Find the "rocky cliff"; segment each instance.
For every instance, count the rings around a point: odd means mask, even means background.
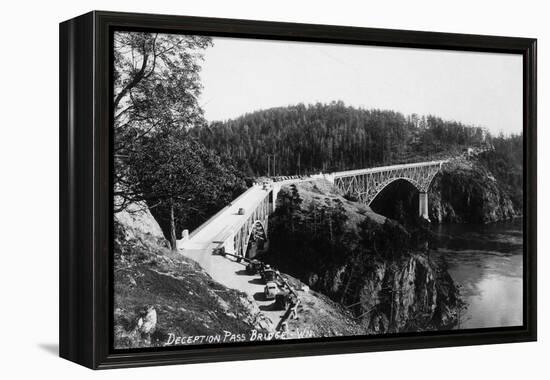
[[[374,213],[364,205],[346,200],[339,195],[337,191],[326,184],[305,183],[297,185],[291,192],[282,192],[280,196],[299,200],[295,209],[283,207],[272,217],[270,231],[279,243],[270,245],[270,256],[266,258],[302,280],[317,291],[323,293],[350,311],[366,333],[381,333],[451,329],[458,321],[458,315],[462,306],[458,289],[446,269],[445,263],[433,260],[425,250],[424,239],[428,237],[425,229],[407,227]],[[332,209],[345,213],[345,218],[339,214],[324,224],[318,219],[338,213]],[[324,210],[324,214],[310,218],[310,213],[316,213],[318,209]],[[316,232],[300,230],[314,227]],[[294,218],[287,218],[289,212],[294,214]],[[311,226],[312,220],[318,226]],[[330,209],[329,204],[337,205]],[[311,235],[311,240],[304,242]]]
[[[503,184],[498,181],[482,162],[475,160],[459,159],[444,165],[441,173],[436,176],[430,188],[429,197],[429,210],[431,222],[442,223],[489,223],[509,219],[521,215],[521,211],[515,207]]]
[[[360,321],[369,331],[378,333],[393,332],[438,330],[451,329],[457,322],[461,303],[458,291],[451,278],[442,264],[431,261],[425,254],[410,254],[398,261],[388,263],[378,262],[358,285],[355,294],[351,297],[361,301],[355,307],[355,313],[361,316]]]

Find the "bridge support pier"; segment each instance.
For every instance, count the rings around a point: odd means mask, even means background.
[[[428,196],[427,192],[421,192],[423,191],[419,192],[419,216],[429,221],[428,202]]]
[[[278,193],[281,189],[281,186],[276,184],[274,184],[272,190],[271,201],[272,199],[272,211],[270,212],[274,212],[276,210],[276,206]]]

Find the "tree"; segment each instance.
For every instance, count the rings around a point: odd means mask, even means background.
[[[212,45],[211,37],[128,32],[116,32],[114,38],[114,138],[115,172],[114,178],[115,212],[124,210],[130,202],[150,208],[174,250],[181,227],[193,229],[245,188],[241,173],[235,170],[230,159],[223,163],[213,151],[206,148],[187,132],[190,128],[206,125],[198,99],[202,89],[199,73],[203,50]]]
[[[135,181],[135,188],[155,216],[169,240],[172,248],[175,249],[178,232],[183,227],[192,229],[206,219],[212,211],[224,206],[240,192],[245,189],[244,183],[234,168],[222,164],[219,157],[192,138],[184,131],[177,130],[164,130],[144,138],[129,155],[130,161],[130,172]]]
[[[202,88],[199,75],[203,50],[212,44],[211,37],[166,34],[131,32],[116,32],[114,36],[114,95],[113,99],[114,119],[114,147],[115,167],[114,182],[115,212],[124,209],[129,203],[142,201],[143,196],[140,192],[130,171],[130,158],[135,158],[132,154],[139,148],[144,139],[162,131],[171,130],[184,130],[204,123],[203,112],[198,103],[198,98]]]
[[[211,123],[207,126],[199,126],[189,131],[208,147],[215,150],[222,156],[234,159],[241,170],[251,176],[307,174],[365,168],[379,165],[423,161],[455,154],[467,146],[477,146],[484,138],[484,133],[480,128],[429,116],[412,115],[408,117],[395,111],[358,109],[346,106],[340,101],[327,104],[306,105],[302,104],[256,111],[228,121]]]

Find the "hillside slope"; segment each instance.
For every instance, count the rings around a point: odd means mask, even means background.
[[[172,340],[170,334],[177,337],[214,336],[225,337],[225,331],[234,332],[247,332],[251,330],[266,332],[272,327],[271,322],[265,318],[253,300],[236,290],[226,288],[215,282],[194,262],[170,251],[158,226],[148,211],[131,214],[123,212],[116,214],[114,250],[114,276],[115,290],[114,301],[115,323],[115,348],[126,348],[164,346]],[[207,342],[197,341],[193,345]]]
[[[251,176],[274,175],[312,174],[320,171],[327,172],[365,168],[399,163],[424,161],[440,156],[447,156],[461,151],[463,147],[485,143],[485,133],[482,128],[466,125],[453,121],[447,121],[434,116],[405,115],[394,111],[348,107],[341,101],[335,101],[325,104],[299,104],[255,111],[224,122],[214,122],[207,126],[192,128],[189,132],[206,146],[217,151],[221,157],[233,159],[244,173]]]

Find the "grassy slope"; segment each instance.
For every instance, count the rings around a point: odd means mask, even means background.
[[[265,320],[254,302],[243,293],[223,286],[215,282],[194,262],[170,251],[159,237],[144,233],[124,224],[117,224],[115,242],[115,295],[114,299],[115,319],[115,347],[120,348],[164,346],[170,333],[180,336],[213,335],[222,334],[226,331],[237,332],[248,332],[253,329],[264,331],[270,328],[269,321]],[[155,330],[147,335],[138,330],[138,319],[146,315],[146,310],[152,306],[158,314]]]

